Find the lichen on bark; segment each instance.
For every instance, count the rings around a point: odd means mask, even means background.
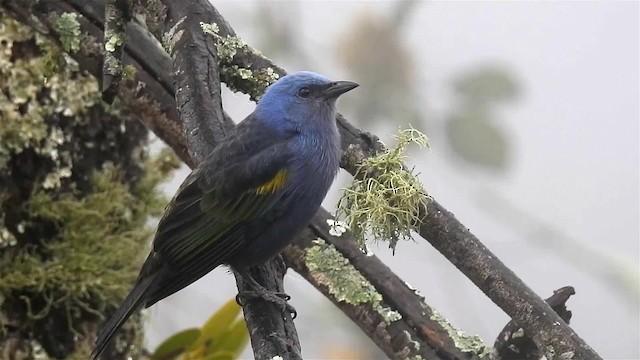
[[[248,94],[252,101],[258,101],[268,86],[269,86],[278,80],[280,76],[273,68],[269,67],[256,69],[248,67],[240,66],[234,63],[234,58],[239,52],[257,54],[261,55],[254,49],[249,46],[240,38],[236,36],[221,36],[219,33],[219,26],[215,23],[208,24],[201,22],[200,25],[203,32],[213,38],[216,47],[219,64],[219,68],[221,79],[233,91],[239,91]]]

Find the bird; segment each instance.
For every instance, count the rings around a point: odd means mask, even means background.
[[[219,266],[227,266],[241,275],[258,294],[268,295],[268,291],[250,276],[249,268],[264,263],[281,252],[308,223],[319,208],[339,169],[341,154],[340,137],[336,122],[336,99],[359,85],[350,81],[333,81],[323,75],[308,71],[298,71],[284,76],[268,87],[252,113],[231,130],[185,179],[168,205],[157,227],[150,253],[144,263],[132,289],[99,331],[92,355],[94,360],[100,357],[117,331],[137,309],[150,306],[186,287]]]

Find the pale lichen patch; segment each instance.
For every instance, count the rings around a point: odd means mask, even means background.
[[[247,45],[242,39],[236,36],[220,36],[218,25],[214,23],[210,24],[200,23],[203,32],[213,37],[216,47],[221,78],[232,91],[239,91],[248,94],[253,101],[259,100],[265,89],[279,79],[279,74],[270,67],[255,69],[248,67],[240,66],[233,60],[239,52],[246,54],[251,54],[262,57],[263,55],[256,50]]]
[[[0,91],[0,169],[5,167],[11,153],[19,153],[26,149],[32,149],[37,153],[51,159],[55,164],[55,170],[46,176],[45,186],[50,188],[58,185],[60,179],[67,177],[71,169],[71,157],[65,147],[68,137],[60,128],[46,124],[45,119],[56,114],[66,117],[82,115],[92,106],[100,101],[97,81],[86,75],[72,74],[68,71],[59,71],[51,73],[50,57],[46,56],[12,60],[9,56],[0,56],[0,83],[4,84],[11,92]],[[74,33],[69,27],[75,16],[62,14],[57,21],[67,25],[60,25],[60,29]],[[4,55],[10,55],[15,39],[0,41],[0,51]],[[47,51],[52,51],[53,45],[44,38],[36,37],[38,46]],[[11,22],[3,22],[1,30],[13,32]],[[41,101],[33,101],[43,92],[49,96]],[[19,38],[25,35],[21,32],[17,32]],[[64,41],[70,42],[70,38]]]
[[[177,21],[175,25],[164,34],[162,38],[162,43],[163,47],[168,54],[172,56],[174,45],[179,41],[183,34],[185,30],[178,30],[178,27],[186,20],[186,16]]]
[[[219,28],[217,24],[215,23],[208,24],[203,22],[198,23],[200,24],[202,31],[206,34],[213,35],[217,35],[219,31]]]
[[[78,21],[78,13],[63,13],[58,18],[53,21],[52,28],[59,36],[63,50],[69,52],[77,52],[80,48],[81,36],[80,25]]]
[[[522,337],[526,334],[524,334],[524,330],[523,328],[519,328],[519,329],[511,334],[511,338],[517,338]]]
[[[490,357],[494,352],[494,348],[486,345],[479,336],[472,335],[466,334],[466,333],[453,327],[445,317],[436,310],[432,310],[431,320],[438,322],[447,332],[449,336],[454,342],[455,347],[464,352],[471,352],[476,354],[481,358]]]
[[[113,52],[120,46],[124,43],[124,34],[118,33],[113,33],[108,38],[106,42],[105,43],[105,49],[109,52]]]
[[[338,301],[353,305],[368,304],[383,318],[385,323],[389,324],[402,318],[401,314],[383,305],[383,297],[367,279],[337,251],[333,245],[327,244],[323,239],[318,239],[314,241],[315,245],[306,250],[305,258],[305,262],[310,271],[312,277],[319,283],[327,287],[329,291],[335,298]]]
[[[345,222],[338,220],[331,219],[327,219],[326,221],[330,228],[329,230],[329,234],[333,236],[339,237],[343,234],[348,230],[348,226]]]

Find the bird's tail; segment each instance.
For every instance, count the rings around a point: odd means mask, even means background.
[[[153,283],[156,276],[156,273],[138,281],[135,286],[105,324],[103,326],[97,337],[96,344],[91,356],[91,360],[96,360],[105,349],[117,331],[126,321],[140,306],[144,300],[144,296]]]

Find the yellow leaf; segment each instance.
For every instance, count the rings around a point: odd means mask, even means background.
[[[207,356],[204,360],[235,360],[237,356],[232,352],[228,351],[220,351],[214,353]]]
[[[207,350],[216,344],[227,331],[240,312],[240,306],[236,303],[235,298],[228,301],[208,319],[201,329],[201,336],[194,342],[190,348],[190,352],[200,354],[207,352]]]
[[[171,336],[162,342],[156,349],[154,353],[151,357],[151,360],[171,360],[175,359],[192,345],[201,335],[200,329],[194,328],[181,331]]]
[[[218,343],[213,346],[207,355],[222,352],[228,352],[232,353],[234,359],[238,357],[246,345],[249,341],[249,336],[245,321],[242,317],[234,322],[232,326],[228,330],[222,337]]]

